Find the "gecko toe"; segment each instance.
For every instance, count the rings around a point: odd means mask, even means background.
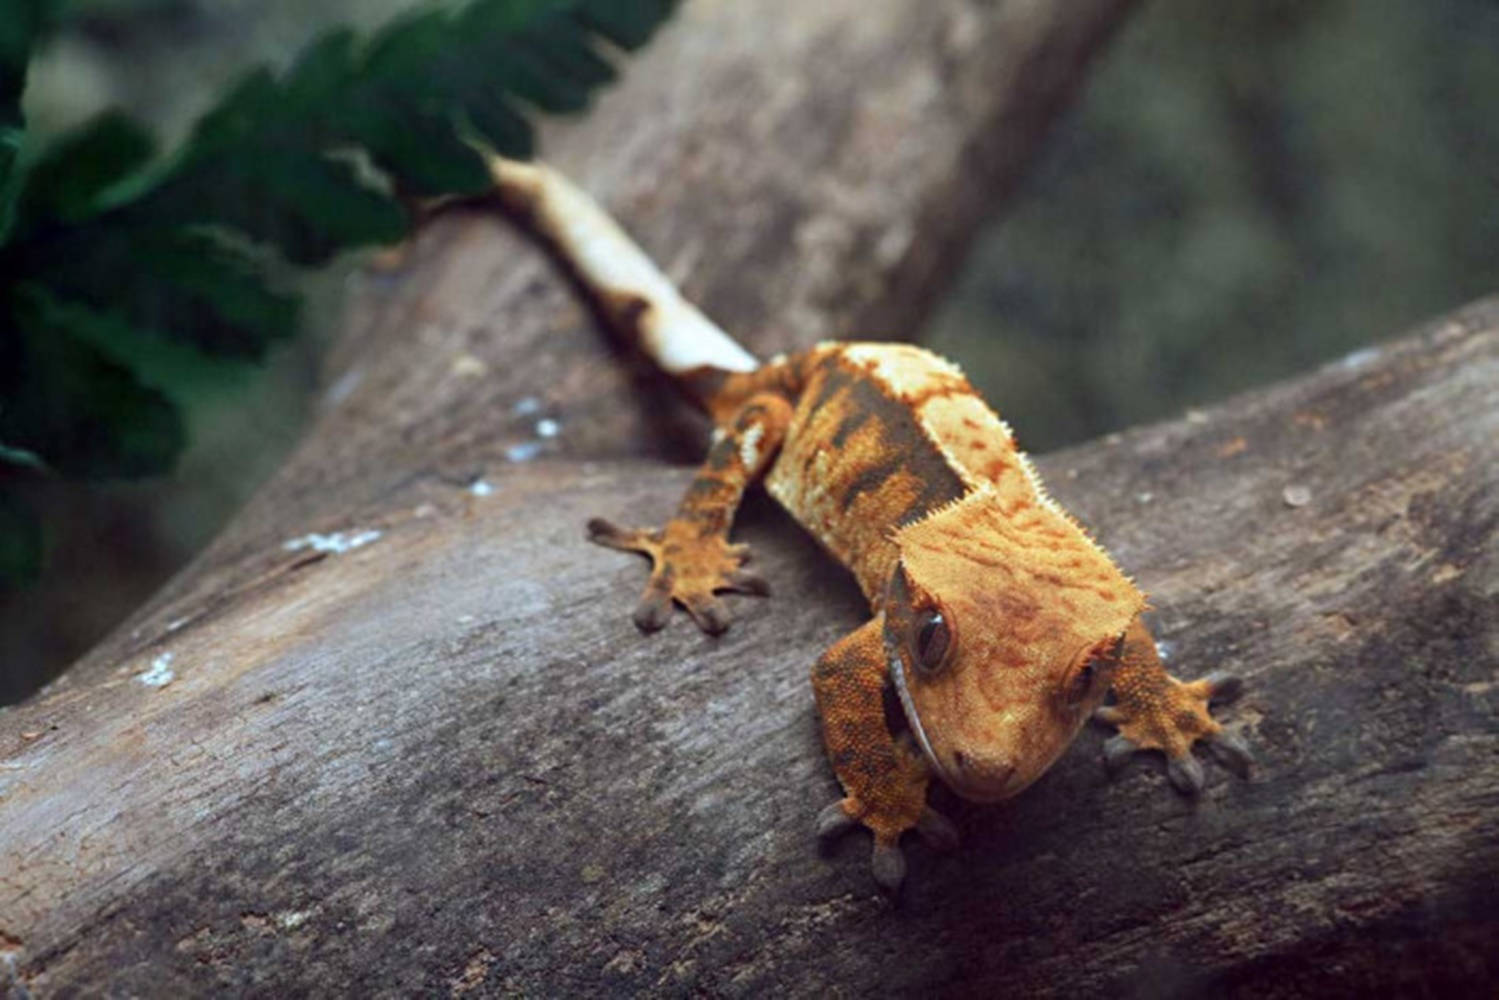
[[[684,606],[703,631],[711,635],[719,635],[726,631],[732,622],[732,616],[723,602],[710,594],[689,596],[683,599]]]
[[[612,547],[620,547],[624,538],[632,533],[624,531],[607,519],[596,517],[589,519],[586,526],[589,540],[595,543]]]
[[[587,522],[588,538],[591,542],[620,550],[652,554],[661,539],[661,532],[648,529],[624,530],[605,518],[594,517]]]
[[[1110,775],[1117,774],[1130,759],[1138,747],[1133,741],[1122,735],[1116,734],[1104,742],[1103,749],[1103,758],[1106,770]]]
[[[1253,755],[1247,744],[1237,732],[1224,729],[1208,737],[1204,741],[1217,760],[1239,777],[1247,778],[1254,761]]]
[[[669,577],[663,575],[651,577],[632,615],[632,619],[638,628],[645,632],[653,632],[662,629],[669,619],[672,607],[671,584]]]
[[[742,570],[736,570],[727,577],[724,583],[724,589],[757,596],[768,596],[770,592],[770,586],[764,578],[754,573]]]
[[[1212,701],[1221,702],[1228,702],[1237,699],[1242,692],[1244,686],[1242,679],[1238,676],[1225,671],[1214,671],[1202,678],[1200,683]]]
[[[1167,771],[1168,777],[1177,790],[1185,795],[1196,796],[1202,789],[1205,782],[1205,772],[1199,761],[1188,752],[1182,756],[1168,758]]]
[[[898,845],[893,843],[884,843],[877,840],[872,849],[871,868],[875,881],[887,895],[896,896],[907,874],[907,866],[903,853]]]
[[[945,816],[929,807],[925,807],[914,828],[932,850],[944,852],[955,850],[959,846],[960,838],[958,830]]]
[[[1096,709],[1092,716],[1092,721],[1102,724],[1116,726],[1125,719],[1124,713],[1115,705],[1105,705]]]
[[[859,820],[848,813],[844,807],[844,800],[840,799],[834,801],[820,812],[816,820],[816,834],[821,840],[833,839],[859,826]]]

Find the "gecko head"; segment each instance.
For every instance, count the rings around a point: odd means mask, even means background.
[[[991,495],[982,492],[902,529],[896,537],[900,555],[887,585],[883,607],[885,648],[889,671],[913,735],[938,776],[959,794],[975,801],[995,801],[1013,796],[1037,779],[1063,752],[1105,694],[1123,648],[1123,634],[1145,605],[1144,596],[1074,522],[1049,505],[1033,505],[1018,513],[1001,511]]]

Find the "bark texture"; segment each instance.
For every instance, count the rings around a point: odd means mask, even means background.
[[[1150,760],[1106,781],[1090,731],[1040,784],[1004,807],[942,802],[966,836],[958,854],[937,858],[914,845],[904,905],[893,909],[873,889],[861,836],[818,852],[811,821],[836,792],[813,718],[807,673],[818,652],[862,621],[857,589],[763,497],[740,522],[776,595],[735,601],[738,624],[715,640],[683,621],[643,638],[628,617],[645,565],[582,541],[588,516],[659,523],[675,504],[703,436],[654,379],[613,356],[552,266],[489,214],[456,209],[426,228],[399,263],[367,277],[332,365],[326,410],[297,455],[212,548],[133,621],[33,701],[0,714],[0,989],[39,995],[319,994],[798,993],[1287,993],[1492,986],[1499,943],[1499,826],[1499,300],[1480,303],[1396,344],[1210,410],[1041,459],[1042,474],[1153,595],[1157,633],[1180,674],[1227,668],[1246,676],[1248,693],[1222,715],[1244,729],[1261,762],[1247,783],[1214,770],[1199,802],[1178,799]],[[1125,3],[692,3],[591,119],[547,136],[549,155],[603,199],[709,311],[762,353],[838,335],[899,334],[915,321],[987,199],[999,197]]]

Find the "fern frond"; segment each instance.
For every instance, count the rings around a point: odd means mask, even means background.
[[[12,448],[19,444],[65,476],[88,479],[141,476],[165,467],[186,441],[180,413],[162,391],[142,385],[131,370],[76,333],[77,319],[60,312],[40,290],[22,289],[11,314],[0,377],[0,439]]]
[[[0,0],[0,241],[8,231],[14,192],[15,167],[24,137],[25,125],[21,107],[21,99],[31,54],[56,21],[60,3],[56,0]]]
[[[267,255],[244,250],[264,246],[297,266],[315,266],[350,248],[394,241],[407,231],[407,198],[479,192],[491,183],[475,139],[513,157],[529,157],[534,139],[523,105],[547,111],[577,111],[595,89],[616,75],[604,49],[637,47],[673,8],[662,0],[476,0],[463,6],[431,8],[403,16],[365,39],[340,29],[317,39],[279,76],[263,68],[250,73],[198,121],[181,148],[162,161],[149,134],[118,112],[104,113],[37,156],[16,184],[9,238],[0,251],[1,296],[18,310],[17,288],[40,289],[48,300],[111,316],[111,321],[226,358],[255,358],[295,328],[296,299],[271,287],[263,270]],[[58,469],[71,467],[57,447],[75,447],[78,437],[0,437],[10,445],[35,451]],[[120,467],[157,471],[125,461]]]

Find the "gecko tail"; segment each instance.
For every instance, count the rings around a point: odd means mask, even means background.
[[[492,155],[488,161],[500,201],[550,243],[594,298],[615,332],[644,354],[695,397],[702,395],[697,387],[719,372],[752,372],[761,365],[757,359],[681,295],[672,282],[596,201],[552,168],[538,161],[523,162]]]

